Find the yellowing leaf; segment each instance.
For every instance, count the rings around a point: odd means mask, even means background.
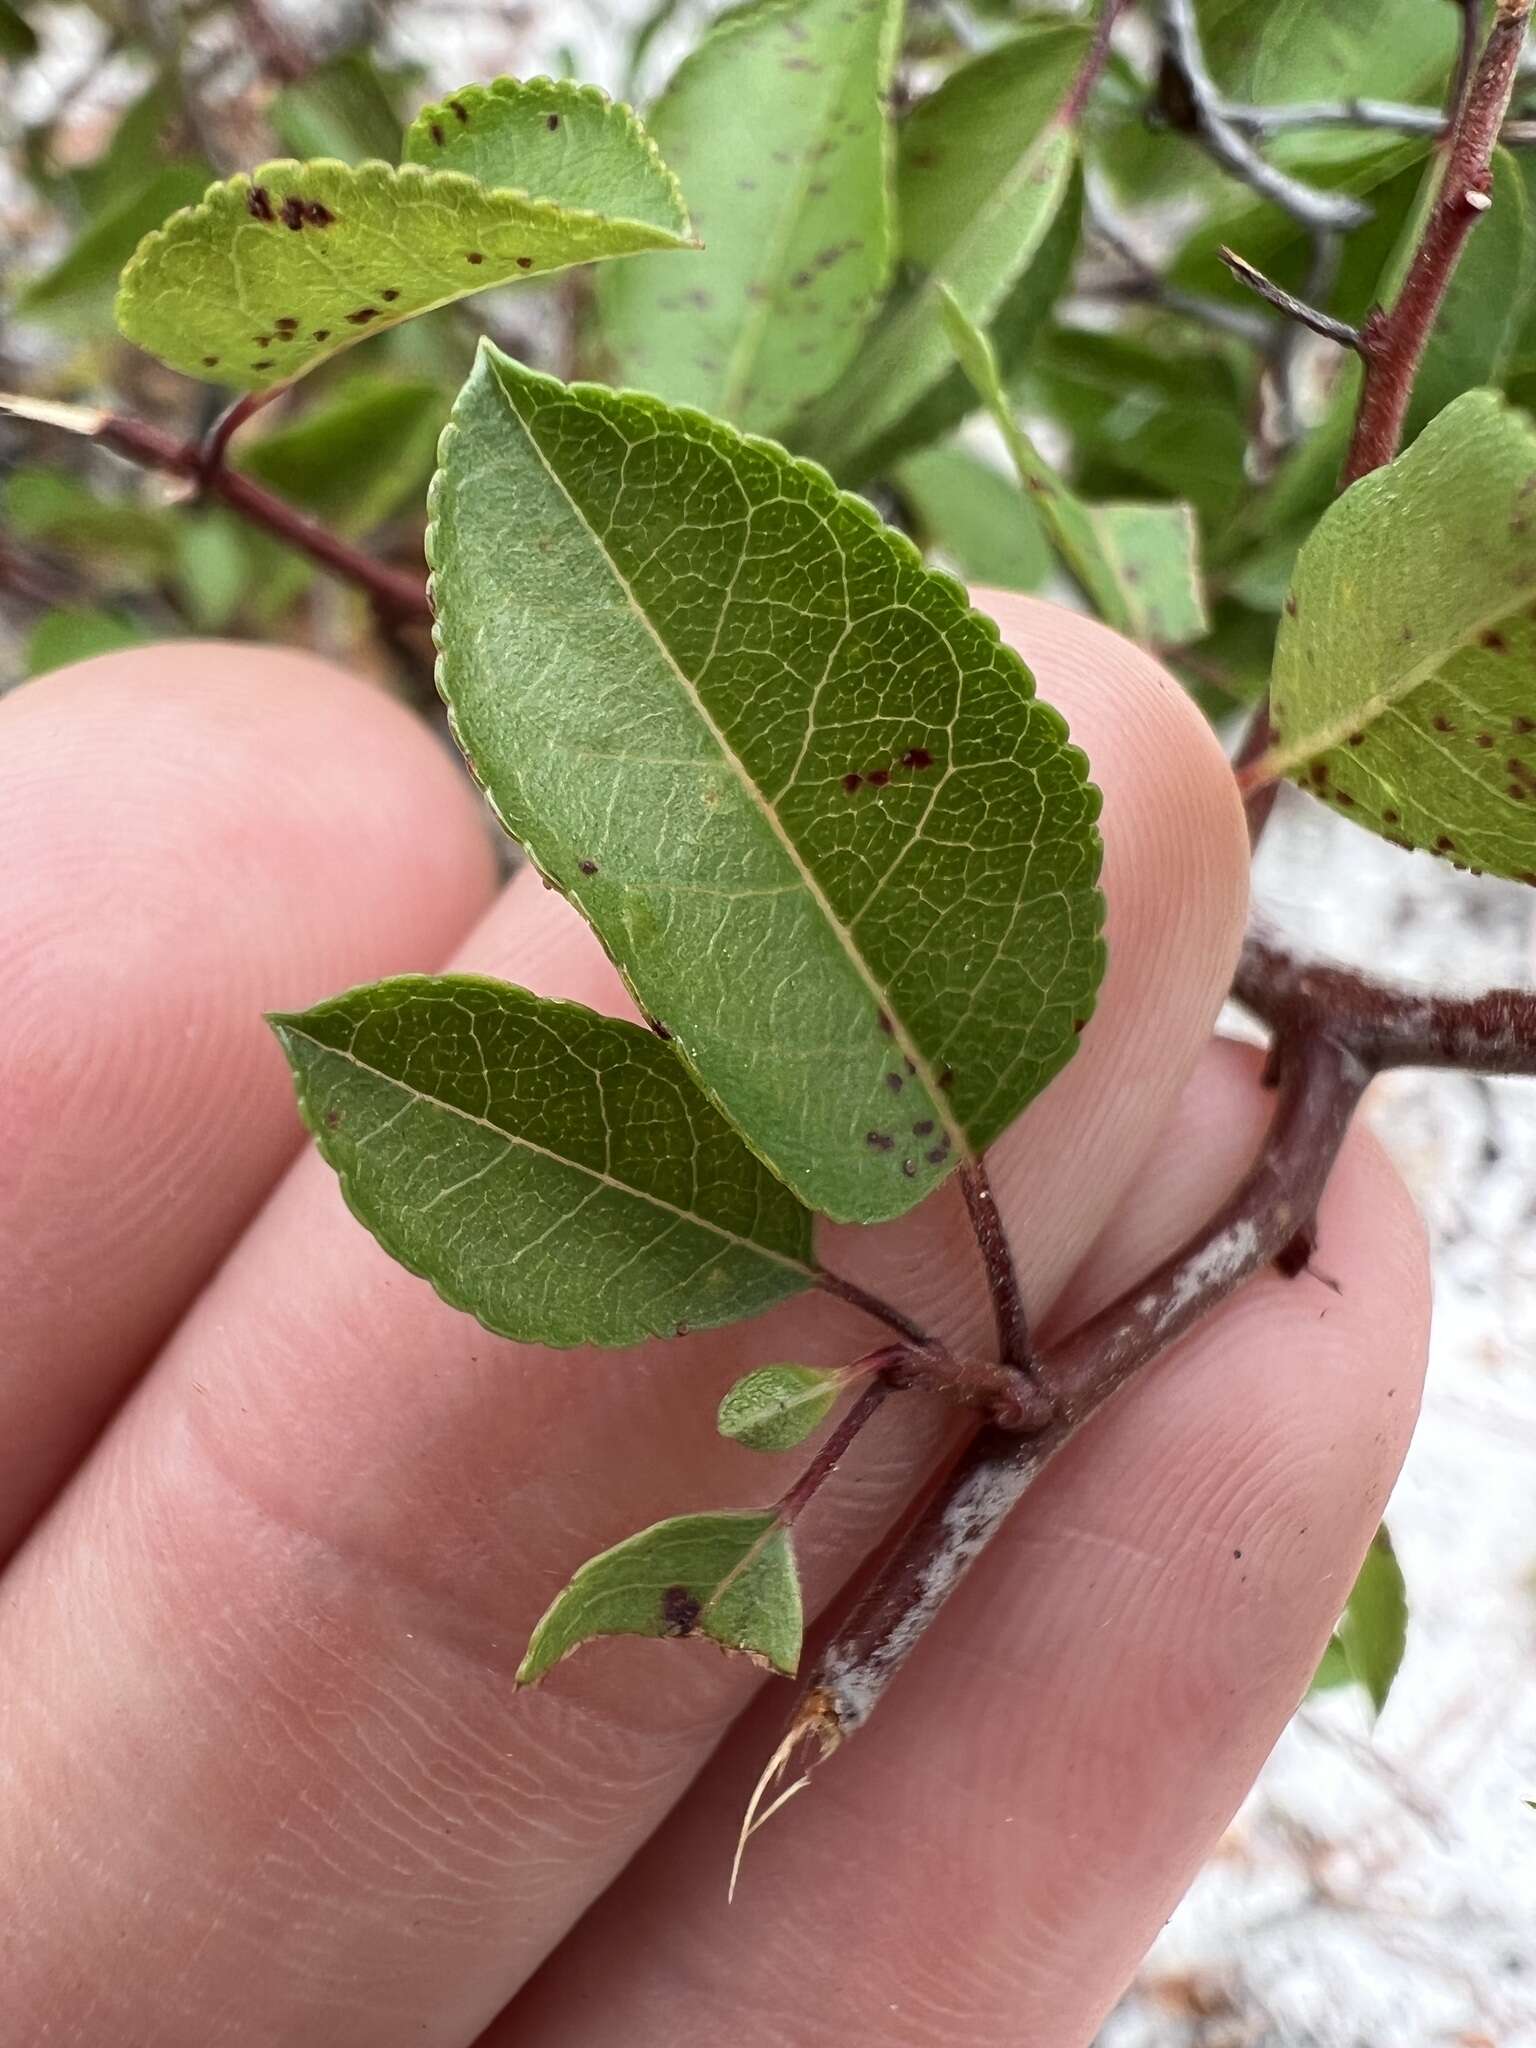
[[[691,1515],[665,1520],[584,1563],[538,1623],[517,1676],[519,1685],[533,1684],[582,1643],[599,1636],[703,1637],[768,1669],[793,1677],[797,1667],[803,1633],[802,1600],[790,1538],[771,1511]]]
[[[201,201],[144,239],[123,274],[116,315],[124,335],[190,375],[252,391],[283,384],[364,337],[476,291],[593,260],[688,244],[690,228],[676,185],[629,110],[583,93],[580,116],[604,127],[618,206],[634,212],[594,210],[416,163],[273,162],[210,187]],[[578,92],[537,81],[527,88],[491,89],[463,101],[467,125],[521,131]],[[495,133],[487,132],[485,154],[495,148]]]
[[[1360,480],[1329,509],[1301,550],[1280,625],[1271,690],[1274,745],[1258,772],[1291,775],[1350,818],[1402,844],[1435,852],[1468,866],[1536,884],[1536,431],[1495,393],[1474,390],[1447,407],[1398,460]]]

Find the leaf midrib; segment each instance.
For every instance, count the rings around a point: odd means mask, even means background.
[[[925,1089],[941,1125],[963,1159],[974,1158],[968,1135],[952,1114],[929,1061],[903,1021],[892,996],[865,959],[847,925],[837,916],[819,881],[783,825],[776,810],[705,705],[695,682],[684,672],[602,540],[547,458],[498,375],[496,381],[508,410],[525,436],[527,444],[587,535],[637,618],[696,712],[726,762],[788,858],[796,874],[879,1009],[890,1019],[892,1043],[902,1052]]]
[[[721,389],[721,410],[728,419],[735,416],[741,404],[741,392],[761,353],[764,336],[775,308],[773,300],[747,296],[747,313],[726,366]],[[776,290],[801,213],[801,208],[817,165],[807,147],[780,214],[768,259],[757,273],[757,281],[770,276],[776,280]],[[859,45],[856,32],[836,80],[836,85],[823,102],[813,127],[819,130],[832,109],[839,105],[850,82]],[[890,222],[886,219],[886,255],[889,249]]]
[[[351,1065],[354,1069],[399,1091],[414,1101],[486,1131],[503,1141],[510,1150],[518,1147],[545,1160],[585,1175],[601,1185],[628,1197],[646,1203],[677,1220],[687,1221],[714,1234],[727,1244],[752,1252],[815,1281],[820,1271],[814,1264],[799,1260],[731,1230],[717,1222],[556,1151],[518,1133],[510,1132],[495,1122],[409,1084],[358,1056],[353,1050],[336,1046],[287,1020],[283,1028],[322,1051]]]
[[[1438,649],[1405,671],[1400,681],[1366,699],[1352,714],[1320,729],[1317,737],[1270,751],[1255,767],[1255,773],[1271,778],[1292,773],[1294,769],[1342,745],[1352,733],[1369,729],[1426,683],[1434,680],[1452,659],[1536,594],[1535,575],[1518,595],[1504,594],[1493,607],[1470,622],[1456,639]]]

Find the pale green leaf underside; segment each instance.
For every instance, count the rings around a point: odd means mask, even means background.
[[[591,86],[539,77],[525,81],[504,77],[486,85],[472,85],[421,110],[404,136],[403,159],[433,169],[464,173],[486,188],[521,191],[563,208],[650,226],[672,239],[687,239],[691,230],[681,191],[656,142],[630,108]]]
[[[1052,558],[1040,521],[1014,479],[959,445],[923,449],[903,460],[893,477],[921,536],[929,546],[939,548],[968,581],[1028,592],[1039,588],[1051,572]]]
[[[760,430],[771,430],[832,382],[850,361],[889,274],[892,250],[889,126],[885,103],[901,10],[897,0],[758,0],[718,20],[682,66],[648,117],[658,144],[684,178],[705,254],[684,269],[651,258],[608,272],[599,285],[603,330],[622,381]]]
[[[1441,853],[1465,866],[1536,883],[1536,432],[1496,394],[1477,390],[1454,400],[1394,463],[1360,480],[1331,507],[1301,550],[1278,638],[1271,686],[1275,747],[1265,766],[1290,774],[1351,818],[1400,843]]]
[[[837,473],[857,471],[859,451],[878,440],[947,374],[953,361],[943,319],[942,289],[951,292],[969,319],[985,328],[1040,247],[1070,186],[1077,140],[1058,112],[1082,59],[1087,31],[1070,23],[1050,32],[1034,31],[976,59],[958,71],[904,123],[898,166],[897,202],[902,256],[913,278],[871,331],[847,373],[797,424],[795,441]]]
[[[1378,1714],[1385,1704],[1405,1653],[1408,1617],[1407,1597],[1402,1572],[1385,1525],[1374,1536],[1335,1633],[1349,1677],[1366,1689]]]
[[[395,1258],[498,1334],[548,1345],[623,1344],[750,1316],[812,1284],[810,1219],[694,1087],[666,1046],[639,1027],[473,976],[408,976],[350,991],[301,1014],[272,1019],[295,1075],[302,1112],[355,1213]]]
[[[536,1627],[517,1675],[519,1684],[533,1684],[582,1643],[601,1636],[703,1637],[766,1668],[792,1677],[797,1669],[803,1632],[802,1599],[789,1533],[776,1527],[773,1511],[691,1515],[663,1521],[591,1559],[577,1571]]]
[[[640,998],[735,1124],[808,1205],[843,1220],[874,1221],[902,1212],[999,1133],[1069,1057],[1102,973],[1096,793],[1058,715],[1035,699],[1028,673],[949,579],[924,570],[912,549],[814,467],[692,412],[537,376],[485,346],[445,437],[429,535],[444,692],[463,748],[509,829],[594,926]]]
[[[1018,422],[1002,385],[991,346],[948,292],[943,294],[943,313],[950,346],[1001,430],[1028,502],[1033,506],[1062,561],[1106,625],[1148,646],[1170,648],[1201,637],[1208,629],[1197,560],[1197,538],[1193,512],[1184,504],[1128,503],[1089,504],[1077,497],[1044,460]]]
[[[716,1424],[721,1435],[754,1450],[772,1453],[794,1447],[814,1431],[830,1411],[846,1381],[843,1373],[795,1364],[777,1364],[756,1369],[736,1381],[720,1402]]]
[[[579,210],[514,190],[491,189],[460,172],[369,162],[355,167],[324,160],[273,162],[210,187],[199,205],[182,211],[145,238],[124,271],[116,311],[124,335],[190,376],[256,391],[287,382],[364,337],[473,292],[592,260],[685,245],[689,227],[680,207],[670,226]]]

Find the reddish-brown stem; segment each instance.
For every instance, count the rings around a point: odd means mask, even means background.
[[[234,434],[257,412],[262,409],[278,395],[277,390],[259,393],[247,393],[230,404],[218,417],[199,443],[201,461],[200,478],[205,489],[209,487],[212,479],[224,466],[227,447]]]
[[[1241,1188],[1187,1245],[1043,1357],[1040,1364],[1062,1405],[1057,1419],[1029,1438],[988,1425],[978,1432],[824,1651],[794,1722],[820,1739],[823,1750],[860,1727],[961,1580],[1049,1459],[1123,1386],[1250,1276],[1284,1251],[1310,1222],[1370,1070],[1353,1050],[1320,1030],[1284,1043],[1275,1116],[1261,1155]]]
[[[1000,1360],[1016,1371],[1029,1372],[1030,1358],[1027,1318],[1016,1267],[1008,1237],[998,1212],[984,1160],[979,1159],[963,1168],[959,1176],[967,1210],[983,1263],[992,1305]]]
[[[1310,1019],[1325,1019],[1328,1030],[1344,1040],[1372,1071],[1408,1066],[1449,1068],[1492,1075],[1536,1076],[1536,990],[1498,989],[1467,997],[1423,993],[1381,982],[1350,969],[1299,961],[1263,934],[1251,934],[1245,944],[1232,990],[1237,1000],[1281,1034],[1307,1029]]]
[[[189,479],[252,522],[334,574],[364,590],[383,613],[394,619],[431,620],[424,580],[381,564],[246,476],[219,463],[209,470],[202,443],[181,441],[146,422],[108,414],[98,420],[90,438],[139,466]]]
[[[1232,763],[1242,797],[1248,830],[1251,852],[1256,852],[1268,823],[1278,794],[1278,782],[1271,779],[1251,785],[1247,773],[1269,750],[1272,734],[1267,692],[1255,709],[1243,734]]]
[[[883,1377],[875,1377],[819,1448],[807,1468],[777,1503],[776,1518],[779,1528],[789,1528],[804,1508],[834,1473],[854,1441],[893,1390],[891,1383]]]
[[[1367,319],[1360,336],[1365,371],[1354,431],[1341,479],[1345,487],[1391,460],[1398,451],[1418,367],[1468,236],[1490,203],[1491,161],[1511,95],[1533,0],[1499,0],[1496,17],[1466,89],[1446,153],[1440,185],[1400,291],[1389,310],[1378,309]]]
[[[1093,40],[1060,112],[1060,120],[1070,127],[1079,121],[1109,59],[1115,25],[1130,0],[1102,0]]]
[[[936,1351],[941,1349],[936,1340],[903,1312],[854,1281],[822,1267],[817,1270],[817,1285],[825,1292],[845,1302],[897,1332],[918,1351]]]
[[[1031,1380],[1006,1362],[957,1357],[904,1313],[852,1280],[823,1268],[818,1271],[818,1285],[825,1292],[885,1324],[906,1340],[902,1345],[889,1347],[890,1355],[882,1368],[891,1386],[937,1393],[962,1405],[999,1417],[1015,1428],[1037,1427],[1050,1418],[1050,1405]]]

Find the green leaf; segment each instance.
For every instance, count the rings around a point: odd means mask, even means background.
[[[1010,288],[986,329],[999,364],[999,373],[1008,389],[1028,361],[1055,302],[1070,282],[1081,235],[1083,179],[1080,170],[1073,170],[1066,195],[1034,256]],[[926,388],[920,398],[876,434],[839,458],[837,478],[846,485],[861,485],[867,478],[884,475],[901,459],[949,436],[976,408],[976,393],[965,373],[952,362],[948,370]],[[814,407],[810,421],[835,409],[830,397],[825,407]],[[786,436],[796,446],[798,428]],[[817,456],[814,446],[798,451]]]
[[[34,677],[89,658],[146,642],[153,636],[132,620],[112,612],[94,608],[63,608],[48,612],[35,624],[27,641],[24,662],[26,675]]]
[[[653,258],[610,271],[599,285],[603,330],[623,381],[759,430],[775,430],[802,404],[825,390],[852,359],[889,276],[892,256],[891,148],[886,101],[901,15],[899,0],[753,0],[719,20],[681,66],[649,118],[659,145],[684,176],[706,254],[685,271]]]
[[[501,1335],[552,1346],[621,1345],[750,1316],[814,1283],[809,1217],[693,1088],[667,1046],[641,1027],[473,976],[406,976],[348,992],[302,1014],[271,1019],[295,1074],[301,1110],[354,1212],[399,1262],[429,1280],[443,1297]]]
[[[82,563],[101,589],[141,589],[168,573],[175,554],[174,515],[166,508],[101,497],[82,479],[61,470],[23,469],[13,473],[2,488],[5,522],[18,539],[41,543]]]
[[[484,86],[470,85],[444,101],[423,107],[405,134],[404,159],[431,169],[466,174],[486,189],[536,195],[548,205],[618,222],[643,224],[653,230],[652,238],[636,247],[671,247],[692,233],[677,181],[662,159],[659,147],[629,107],[613,101],[595,87],[541,78],[525,81],[504,77]]]
[[[1331,507],[1300,552],[1277,643],[1271,690],[1275,745],[1261,766],[1267,773],[1291,775],[1352,818],[1399,843],[1435,851],[1477,869],[1536,883],[1536,480],[1536,432],[1493,392],[1470,392],[1450,405],[1394,463],[1360,480]]]
[[[0,57],[15,61],[23,60],[35,54],[38,47],[37,35],[19,9],[7,0],[0,0]]]
[[[1406,1643],[1408,1613],[1406,1593],[1402,1574],[1385,1524],[1374,1537],[1335,1633],[1351,1678],[1366,1689],[1378,1714],[1384,1705],[1402,1661]]]
[[[953,350],[1003,434],[1025,490],[1061,558],[1106,624],[1148,646],[1175,646],[1197,639],[1209,628],[1199,578],[1194,520],[1187,505],[1120,503],[1090,506],[1077,498],[1045,462],[1017,422],[998,377],[995,358],[985,337],[967,320],[956,302],[946,294],[943,311]]]
[[[371,159],[395,160],[402,148],[402,128],[389,83],[367,51],[355,50],[329,60],[283,88],[272,102],[268,117],[283,148],[295,158],[333,158],[355,165]]]
[[[943,311],[943,293],[950,292],[969,320],[986,328],[1041,247],[1070,188],[1077,155],[1077,137],[1061,110],[1083,58],[1087,29],[1066,23],[1012,39],[957,70],[902,126],[897,189],[903,260],[911,280],[870,333],[847,375],[823,397],[794,431],[797,443],[841,476],[868,473],[861,450],[879,440],[953,368]]]
[[[317,513],[329,525],[348,533],[364,533],[413,501],[424,501],[447,401],[434,384],[418,380],[406,381],[364,373],[352,378],[327,400],[295,423],[240,448],[239,466],[272,486],[280,495]]]
[[[144,239],[123,275],[116,316],[126,336],[190,375],[254,391],[285,383],[367,336],[479,290],[592,260],[686,245],[691,230],[675,183],[629,110],[603,101],[622,212],[593,212],[517,189],[488,186],[459,171],[404,164],[278,161],[210,187],[201,202]],[[525,125],[530,104],[583,90],[535,81],[516,99],[497,89],[457,96],[468,125],[484,124],[487,150]],[[570,179],[551,150],[551,170],[557,184]],[[406,146],[420,145],[414,126]],[[584,108],[601,97],[582,94]]]
[[[1340,1688],[1355,1683],[1340,1636],[1336,1633],[1330,1636],[1308,1689],[1309,1694]]]
[[[202,165],[175,162],[154,172],[92,220],[56,264],[30,282],[18,297],[17,313],[69,333],[110,331],[112,298],[121,270],[148,229],[201,191],[207,175]]]
[[[1051,552],[1038,518],[1024,494],[992,464],[957,446],[920,451],[908,457],[893,475],[925,548],[940,548],[967,581],[1027,592],[1039,588],[1051,571]]]
[[[1132,332],[1105,333],[1055,326],[1042,335],[1020,385],[1026,411],[1037,411],[1071,434],[1074,476],[1085,496],[1116,496],[1145,491],[1191,503],[1205,528],[1219,537],[1249,494],[1244,467],[1254,396],[1251,353],[1180,321],[1161,316]]]
[[[582,1643],[601,1636],[704,1637],[766,1669],[792,1677],[797,1669],[803,1633],[802,1599],[790,1537],[771,1512],[698,1514],[667,1519],[596,1556],[578,1570],[538,1623],[516,1677],[519,1685],[532,1685]]]
[[[1296,99],[1339,100],[1362,94],[1380,98],[1407,98],[1442,87],[1455,57],[1455,11],[1443,6],[1424,6],[1421,0],[1352,0],[1343,8],[1334,0],[1221,0],[1200,9],[1207,59],[1218,82],[1234,97],[1263,104]]]
[[[807,1205],[847,1221],[900,1214],[998,1134],[1069,1057],[1102,973],[1096,795],[1059,716],[1035,699],[1029,673],[957,588],[816,468],[700,415],[590,386],[565,388],[484,345],[444,441],[427,544],[439,621],[440,681],[461,744],[507,827],[594,926],[650,1015],[663,1018],[699,1081]]]
[[[759,1452],[776,1452],[794,1447],[812,1433],[830,1412],[846,1382],[845,1373],[795,1364],[777,1364],[754,1370],[736,1381],[720,1402],[717,1423],[720,1435]]]

